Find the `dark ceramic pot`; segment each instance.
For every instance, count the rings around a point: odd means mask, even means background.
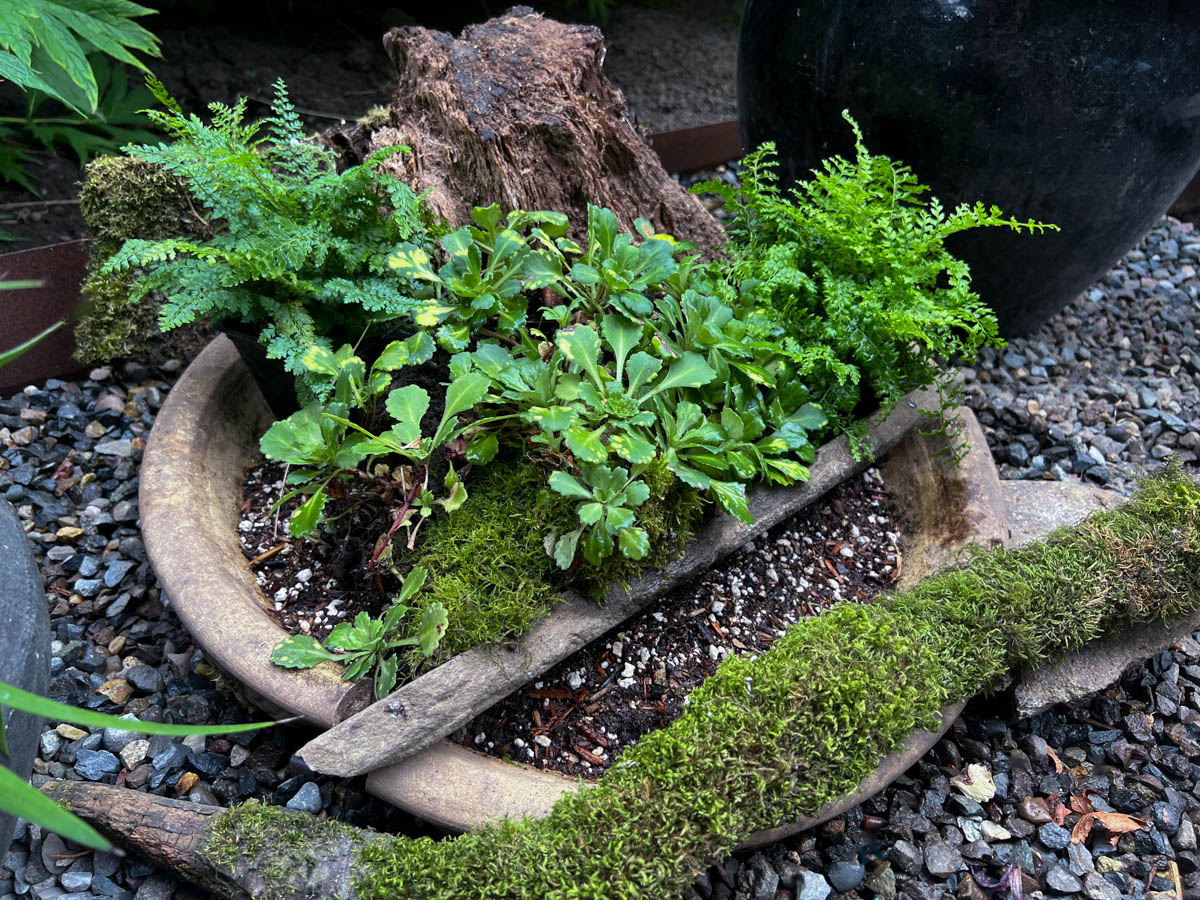
[[[950,250],[971,264],[975,289],[996,311],[1006,335],[1022,334],[1042,322],[1108,269],[1163,214],[1200,166],[1200,21],[1193,4],[1175,0],[1135,3],[1124,0],[1009,2],[1005,0],[917,0],[903,4],[850,0],[746,0],[738,51],[739,114],[745,147],[776,141],[785,180],[802,179],[829,154],[852,155],[852,136],[840,113],[847,108],[863,128],[869,149],[906,162],[947,206],[980,200],[1022,220],[1032,218],[1060,225],[1062,232],[1030,235],[988,228],[951,238]]]
[[[267,402],[270,409],[276,419],[285,419],[299,408],[294,377],[287,372],[282,360],[268,358],[265,346],[259,342],[257,335],[223,324],[218,328],[233,344]]]
[[[0,624],[0,680],[30,692],[45,694],[49,678],[49,622],[42,579],[29,547],[27,538],[13,509],[6,501],[0,500]],[[29,776],[38,744],[42,719],[5,708],[3,713],[9,756],[0,753],[0,763],[24,779]],[[14,816],[0,813],[0,860],[7,853],[15,824]]]

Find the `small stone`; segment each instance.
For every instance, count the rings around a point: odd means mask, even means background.
[[[886,862],[880,864],[866,879],[865,886],[882,900],[895,900],[897,893],[896,876],[890,865]]]
[[[1084,893],[1093,900],[1121,900],[1122,892],[1116,886],[1109,882],[1098,872],[1094,872],[1087,875],[1084,880]]]
[[[56,876],[64,872],[71,866],[71,860],[67,859],[71,854],[61,837],[53,833],[47,833],[44,838],[40,850],[40,857],[43,865],[48,872]]]
[[[88,736],[89,732],[83,730],[69,724],[64,723],[57,726],[56,732],[59,736],[68,741],[80,740]]]
[[[989,820],[985,820],[981,825],[981,833],[984,840],[990,842],[1000,842],[1012,839],[1012,834],[1002,826]]]
[[[822,875],[807,869],[801,869],[796,875],[794,890],[796,900],[825,900],[832,892],[832,888]]]
[[[321,810],[322,804],[320,790],[316,783],[311,781],[305,783],[286,804],[289,809],[315,814]]]
[[[126,769],[132,770],[145,759],[148,753],[150,744],[149,740],[143,739],[130,741],[119,753],[119,758]]]
[[[87,891],[91,886],[93,877],[92,873],[84,871],[68,871],[61,874],[59,878],[59,882],[65,890],[71,893],[76,893]]]
[[[925,867],[933,876],[945,878],[965,869],[966,865],[957,849],[944,842],[937,842],[925,847]]]
[[[124,705],[133,694],[133,686],[123,678],[116,678],[108,681],[96,689],[97,693],[104,695],[117,705]]]
[[[148,693],[156,693],[163,690],[165,686],[164,676],[156,668],[146,665],[133,665],[123,671],[123,677],[139,690]]]
[[[1047,823],[1053,821],[1046,799],[1039,797],[1028,797],[1018,803],[1017,808],[1018,815],[1025,820],[1036,825]]]
[[[907,840],[899,839],[892,846],[887,855],[894,865],[902,872],[909,875],[917,875],[924,864],[924,858],[921,850],[913,844]]]
[[[1067,847],[1068,863],[1071,873],[1078,877],[1082,877],[1094,871],[1095,867],[1091,854],[1085,845],[1081,843],[1072,843]]]
[[[1197,849],[1197,841],[1194,827],[1192,822],[1188,817],[1184,816],[1181,820],[1180,825],[1171,842],[1174,847],[1179,850],[1189,851]]]
[[[1071,832],[1065,828],[1054,823],[1050,822],[1039,827],[1038,832],[1039,839],[1043,845],[1052,850],[1061,850],[1066,848],[1071,841]]]
[[[856,889],[862,882],[865,876],[864,867],[856,861],[838,861],[827,868],[826,877],[836,891],[843,893]]]
[[[133,451],[132,441],[129,439],[119,439],[101,442],[96,444],[94,450],[95,454],[115,456],[122,458],[127,458],[131,456]]]
[[[1064,893],[1077,893],[1083,890],[1083,885],[1079,879],[1061,866],[1055,865],[1050,868],[1045,877],[1046,885],[1056,891]]]
[[[104,574],[103,579],[105,586],[109,588],[116,588],[134,567],[134,563],[129,561],[115,560],[109,564]]]
[[[120,763],[116,756],[106,750],[86,750],[82,749],[78,751],[74,768],[77,773],[84,778],[91,781],[98,781],[107,775],[116,774],[120,769]]]
[[[176,791],[181,796],[185,796],[191,790],[198,780],[198,774],[191,772],[184,772],[179,778],[176,784]]]

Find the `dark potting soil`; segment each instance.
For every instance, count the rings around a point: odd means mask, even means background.
[[[792,623],[817,615],[841,601],[866,602],[900,576],[899,540],[880,475],[874,468],[834,489],[813,506],[784,522],[687,585],[663,597],[651,608],[564,660],[537,680],[484,712],[451,739],[491,755],[574,776],[599,777],[621,750],[678,717],[690,693],[730,654],[756,655],[765,651]]]
[[[753,654],[764,652],[787,627],[844,600],[866,602],[899,576],[898,536],[880,477],[875,469],[836,488],[814,506],[787,521],[610,634],[584,648],[517,693],[485,712],[452,738],[481,752],[573,775],[597,778],[619,750],[678,715],[688,695],[730,653]],[[240,538],[245,555],[281,626],[289,632],[324,639],[333,627],[363,611],[375,617],[383,612],[400,584],[390,573],[366,575],[367,553],[386,528],[386,513],[364,504],[341,520],[337,538],[318,541],[292,539],[286,531],[293,500],[273,513],[269,511],[283,491],[284,466],[267,461],[246,473]]]

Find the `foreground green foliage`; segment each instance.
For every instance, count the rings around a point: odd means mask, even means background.
[[[25,168],[33,142],[50,149],[64,143],[78,155],[81,165],[92,153],[114,153],[125,142],[150,138],[137,111],[144,105],[138,89],[130,90],[121,62],[149,72],[133,51],[159,56],[158,39],[134,20],[155,11],[125,0],[9,0],[0,6],[0,81],[9,80],[22,90],[27,101],[25,115],[0,117],[0,179],[12,181],[36,194]],[[58,111],[40,109],[46,103],[61,104]]]
[[[960,566],[934,575],[906,594],[884,598],[868,606],[845,604],[796,626],[758,659],[730,658],[695,692],[682,717],[625,752],[596,788],[565,796],[545,820],[507,821],[452,840],[387,839],[367,844],[359,855],[357,897],[662,897],[680,894],[702,868],[756,831],[807,814],[851,790],[917,726],[932,726],[940,710],[995,683],[1005,673],[1018,666],[1038,666],[1099,635],[1139,622],[1175,617],[1200,606],[1200,489],[1177,469],[1144,483],[1131,502],[1019,550],[973,550]],[[291,813],[250,805],[226,813],[206,854],[219,859],[254,843],[269,857],[274,831],[290,829]]]
[[[855,159],[832,157],[807,181],[786,192],[778,187],[773,144],[768,143],[744,158],[739,190],[720,180],[698,184],[692,190],[720,193],[734,218],[728,226],[729,282],[778,315],[795,346],[798,371],[815,401],[840,429],[852,428],[855,408],[864,397],[890,411],[906,391],[934,384],[944,393],[939,430],[946,431],[945,411],[953,407],[947,361],[972,362],[983,345],[1001,346],[995,316],[971,289],[968,265],[950,255],[943,242],[957,232],[980,227],[1005,227],[1033,232],[1056,226],[1005,218],[997,207],[961,204],[947,215],[937,198],[923,200],[926,189],[906,165],[868,152],[858,125],[844,112],[855,137]]]

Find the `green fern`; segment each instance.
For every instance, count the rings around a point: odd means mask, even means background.
[[[307,137],[282,81],[276,83],[271,115],[259,123],[245,124],[245,99],[233,105],[210,104],[211,124],[185,114],[157,81],[150,88],[166,108],[149,112],[150,120],[174,139],[171,143],[126,148],[131,157],[159,166],[183,180],[214,226],[213,238],[203,242],[182,240],[128,241],[106,263],[100,273],[139,270],[131,301],[155,290],[165,293],[159,322],[164,331],[204,318],[237,320],[259,326],[269,357],[280,359],[312,394],[320,395],[326,387],[311,380],[300,356],[311,343],[330,349],[345,342],[355,343],[370,324],[410,315],[429,290],[397,275],[387,266],[387,257],[401,241],[429,247],[421,198],[379,167],[387,158],[408,148],[389,148],[373,155],[361,165],[337,172],[335,153]]]
[[[799,377],[809,384],[811,395],[837,427],[853,432],[854,411],[864,397],[888,412],[909,389],[933,384],[939,387],[945,401],[935,429],[955,437],[945,414],[952,407],[945,362],[974,359],[981,345],[1002,346],[994,314],[970,288],[969,267],[946,251],[944,239],[968,228],[1004,226],[1017,230],[1035,231],[1056,226],[1005,218],[997,207],[961,204],[948,215],[936,198],[923,203],[924,188],[906,165],[867,152],[859,126],[844,112],[855,136],[855,159],[831,158],[807,181],[784,193],[778,185],[774,144],[767,143],[744,159],[740,190],[717,180],[692,188],[719,193],[732,215],[725,277],[764,309],[773,310],[793,337]]]

